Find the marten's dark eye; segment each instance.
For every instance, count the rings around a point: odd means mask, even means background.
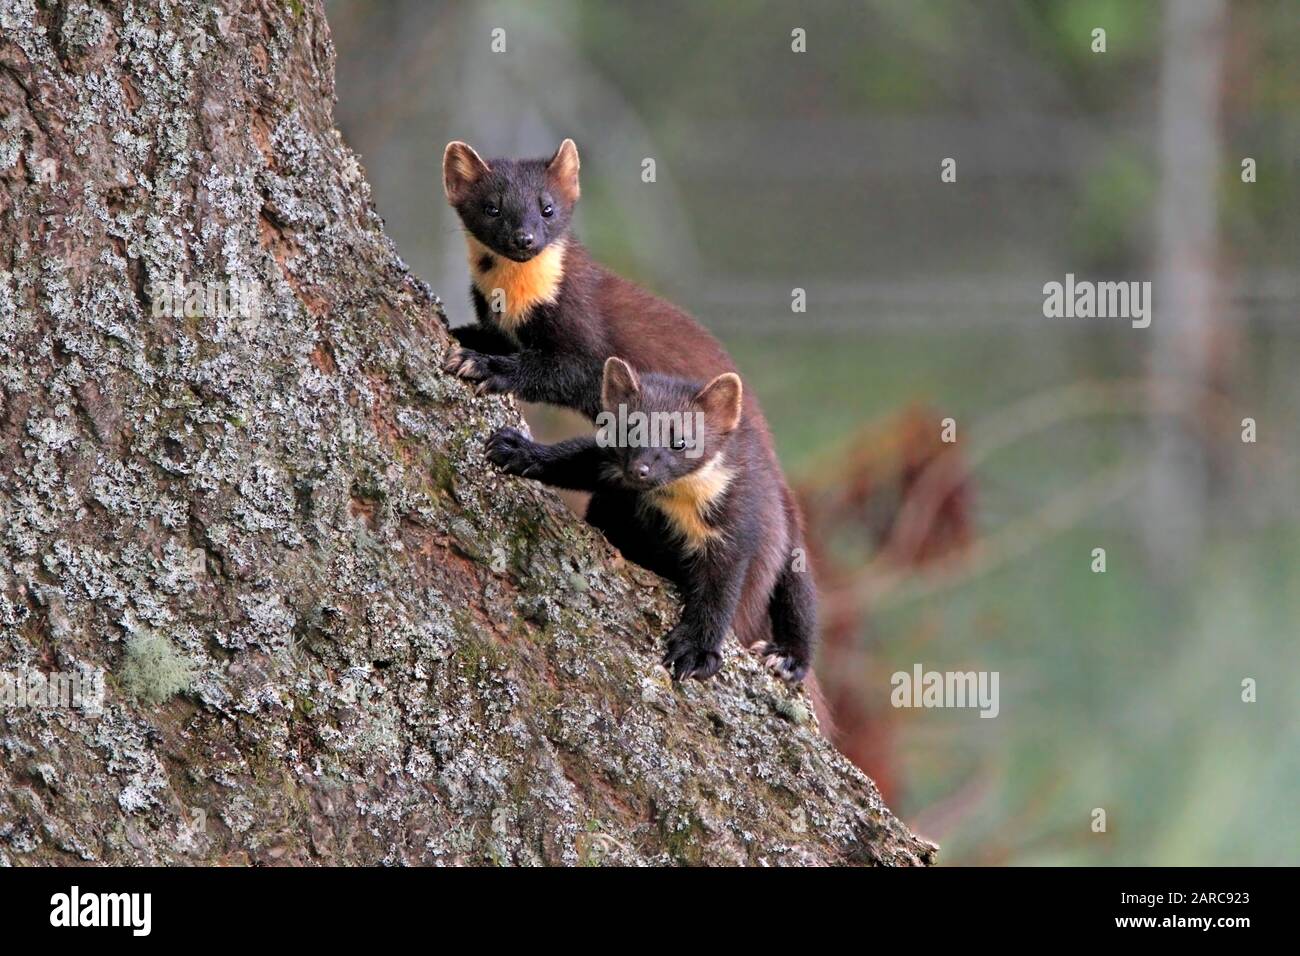
[[[554,213],[554,208],[552,204],[548,202],[543,202],[541,209],[542,216],[546,218],[551,218]]]
[[[686,449],[687,445],[685,438],[681,437],[675,437],[671,443],[671,448],[676,451],[681,451]]]
[[[484,211],[487,216],[494,218],[499,217],[500,213],[499,207],[495,203],[489,202],[484,205]]]

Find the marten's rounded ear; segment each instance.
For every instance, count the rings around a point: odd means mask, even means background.
[[[602,404],[605,410],[616,412],[620,405],[627,406],[634,406],[640,390],[639,380],[635,372],[628,364],[618,357],[610,357],[605,361],[602,387]]]
[[[706,420],[712,428],[721,433],[728,433],[734,430],[740,423],[742,411],[742,385],[740,377],[735,373],[724,373],[711,380],[693,399],[694,404],[704,412]]]
[[[490,169],[473,148],[461,141],[452,141],[445,149],[443,163],[443,178],[444,190],[449,203],[455,206],[467,199],[472,188]]]
[[[580,163],[577,147],[572,139],[566,138],[548,164],[547,175],[552,188],[570,205],[575,204],[580,195],[579,176]]]

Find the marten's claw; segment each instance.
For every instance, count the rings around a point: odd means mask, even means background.
[[[483,379],[485,374],[481,368],[478,353],[462,348],[455,348],[450,351],[443,364],[443,370],[458,377],[472,381],[479,381]]]
[[[762,659],[766,667],[773,671],[782,680],[791,684],[800,683],[808,673],[810,663],[800,655],[792,653],[771,642],[763,642],[755,646],[755,651]]]
[[[512,390],[513,375],[517,367],[517,361],[514,357],[486,354],[463,348],[455,348],[449,352],[443,364],[443,370],[475,386],[476,395],[508,393]]]
[[[461,354],[463,350],[460,348],[452,348],[446,355],[442,364],[442,370],[450,374],[458,374],[458,370],[460,365],[463,360]]]
[[[668,636],[667,647],[662,663],[676,681],[681,681],[690,678],[705,680],[713,676],[722,668],[722,656],[717,650],[701,647],[695,638],[673,632]]]
[[[789,657],[781,655],[771,655],[765,659],[766,666],[774,672],[780,679],[790,684],[798,684],[803,680],[809,669],[806,663],[798,662]]]
[[[515,428],[500,428],[490,436],[485,445],[485,452],[489,461],[511,474],[527,477],[537,464],[532,454],[532,441]]]

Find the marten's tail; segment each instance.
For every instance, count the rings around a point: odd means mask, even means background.
[[[802,684],[808,693],[812,709],[817,718],[822,735],[834,743],[837,742],[839,729],[835,722],[832,710],[815,674],[810,671]]]

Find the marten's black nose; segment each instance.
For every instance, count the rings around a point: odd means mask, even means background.
[[[650,465],[647,463],[641,463],[636,465],[633,470],[636,477],[643,479],[647,478],[650,472]]]
[[[513,243],[516,248],[522,250],[526,250],[533,247],[535,240],[533,233],[522,230],[515,231],[513,238]]]

